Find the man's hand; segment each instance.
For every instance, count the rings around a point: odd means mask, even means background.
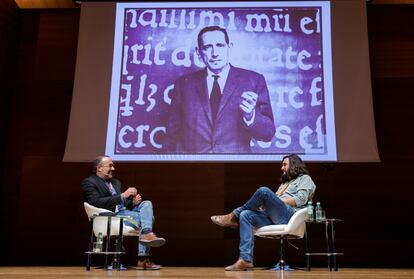
[[[253,116],[253,115],[256,105],[258,97],[258,94],[254,92],[250,91],[246,91],[241,94],[242,99],[240,105],[240,107],[244,113],[244,117],[248,122]]]
[[[135,197],[137,194],[137,189],[134,187],[129,187],[128,189],[121,194],[122,195],[124,199],[126,199],[132,196],[133,197]]]

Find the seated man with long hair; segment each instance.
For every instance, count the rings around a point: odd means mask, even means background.
[[[251,270],[253,266],[254,229],[269,225],[280,224],[287,224],[294,213],[299,209],[305,207],[308,201],[312,199],[316,187],[308,173],[306,166],[299,156],[292,154],[284,157],[282,162],[281,173],[281,183],[276,193],[266,187],[260,187],[250,198],[244,205],[235,209],[230,213],[226,215],[211,216],[211,220],[216,224],[223,227],[230,227],[235,228],[239,227],[240,237],[239,251],[240,255],[236,263],[225,268],[226,271],[232,271]]]

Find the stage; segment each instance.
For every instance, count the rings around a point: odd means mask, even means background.
[[[342,268],[337,272],[331,272],[326,268],[315,268],[309,272],[305,270],[285,271],[273,271],[258,267],[252,271],[240,272],[226,272],[222,267],[165,267],[158,271],[148,271],[136,270],[131,268],[125,271],[105,271],[101,269],[92,268],[91,271],[86,271],[84,267],[80,266],[72,267],[42,267],[23,266],[19,267],[0,267],[0,278],[11,278],[18,279],[29,278],[33,279],[38,278],[61,278],[65,279],[100,278],[167,278],[172,279],[195,278],[213,278],[217,279],[224,278],[254,279],[277,278],[284,278],[295,279],[312,278],[319,279],[323,278],[336,279],[360,279],[364,278],[387,279],[391,278],[396,279],[408,279],[414,278],[414,269],[389,269],[347,268]]]

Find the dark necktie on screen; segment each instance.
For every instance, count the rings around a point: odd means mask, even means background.
[[[220,87],[218,83],[218,80],[219,76],[217,75],[213,75],[214,80],[210,98],[210,102],[212,114],[213,123],[214,122],[216,118],[219,105],[221,97],[221,92]]]

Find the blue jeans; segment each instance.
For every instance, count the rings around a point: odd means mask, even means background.
[[[120,215],[128,216],[135,220],[140,226],[140,236],[142,231],[147,232],[152,232],[152,227],[154,218],[153,215],[153,207],[151,201],[146,200],[135,206],[130,210],[126,209],[122,209],[116,213]],[[138,256],[149,256],[150,247],[140,244],[138,240]],[[126,225],[134,227],[135,226],[127,221],[125,223]]]
[[[288,205],[278,198],[273,191],[266,187],[260,187],[243,206],[237,208],[232,212],[239,218],[240,228],[240,243],[239,248],[240,254],[240,258],[246,261],[253,262],[254,237],[254,228],[259,228],[267,225],[282,224],[287,224],[291,217],[295,212],[294,208]]]

